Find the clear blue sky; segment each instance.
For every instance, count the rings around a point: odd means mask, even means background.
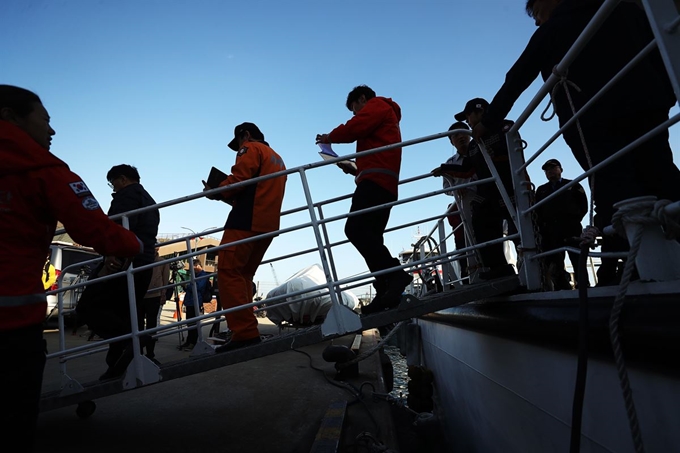
[[[124,162],[138,167],[145,187],[159,202],[202,191],[202,183],[213,165],[228,173],[236,154],[226,147],[236,124],[249,120],[258,124],[272,147],[281,154],[289,168],[319,160],[314,135],[327,132],[352,116],[344,105],[347,93],[356,85],[368,84],[380,95],[393,98],[402,108],[402,134],[405,140],[445,131],[468,99],[479,96],[491,99],[535,28],[520,0],[432,1],[371,0],[321,1],[306,0],[233,2],[212,0],[3,0],[0,4],[0,83],[15,84],[35,91],[42,98],[57,132],[51,150],[83,178],[106,211],[111,195],[104,176],[110,167]],[[179,207],[162,210],[160,234],[185,233],[223,225],[229,206],[204,199]],[[404,149],[402,179],[428,172],[453,154],[448,141],[439,141]],[[353,191],[353,180],[332,165],[309,173],[315,201]],[[394,208],[390,226],[438,213],[451,201],[444,195],[402,209]],[[530,170],[531,179],[540,184],[545,180],[539,164],[552,157],[563,162],[566,178],[581,172],[561,139]],[[522,132],[533,151],[557,129],[556,119],[547,124],[534,117]],[[363,260],[350,245],[337,251],[341,277],[366,269]],[[298,176],[290,176],[283,209],[297,207],[305,201]],[[387,245],[394,254],[411,245],[415,227],[387,237]],[[275,269],[281,281],[302,268],[319,260],[311,255]],[[432,178],[401,189],[401,198],[442,187],[440,179]],[[268,257],[292,252],[296,245],[295,239],[275,239]],[[273,287],[270,269],[261,269],[257,276],[265,291]],[[508,117],[514,118],[539,86],[536,82]],[[334,145],[339,154],[353,153],[354,145]],[[349,204],[341,204],[327,215],[346,212]],[[680,149],[677,130],[672,132],[672,147]],[[344,239],[339,225],[332,239]]]

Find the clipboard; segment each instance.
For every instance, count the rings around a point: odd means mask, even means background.
[[[209,174],[206,184],[213,189],[219,187],[220,183],[226,179],[227,179],[228,175],[223,172],[215,167],[212,167]]]
[[[318,154],[325,160],[330,160],[339,157],[332,149],[330,144],[326,144],[318,143],[321,150]],[[338,164],[343,164],[351,166],[355,171],[357,168],[355,162],[350,160],[346,160],[335,163]]]

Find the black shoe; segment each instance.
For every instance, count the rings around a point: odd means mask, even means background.
[[[232,340],[228,343],[219,347],[215,348],[215,353],[223,353],[261,343],[260,336],[252,339],[244,340]]]
[[[121,372],[114,369],[114,367],[109,367],[106,372],[101,375],[97,380],[102,381],[119,378],[123,375],[125,370],[123,370],[122,374]]]
[[[228,330],[226,331],[220,332],[215,335],[215,339],[216,338],[223,340],[229,340],[231,337],[233,333],[232,331]]]
[[[361,314],[366,315],[376,313],[388,309],[387,305],[383,301],[383,296],[377,295],[368,305],[361,307]]]
[[[186,349],[187,348],[192,345],[192,344],[187,341],[178,346],[177,349],[182,350]]]
[[[404,290],[413,280],[413,276],[403,271],[398,271],[387,275],[387,287],[385,292],[382,296],[383,304],[389,308],[393,308],[399,305]]]
[[[479,278],[483,280],[490,280],[508,276],[516,275],[513,265],[507,264],[505,265],[499,266],[491,268],[489,271],[481,272],[479,274]]]

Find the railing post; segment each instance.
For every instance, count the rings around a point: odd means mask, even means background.
[[[677,100],[680,101],[680,16],[672,0],[642,0],[643,5],[663,60],[666,67],[666,71],[672,84]]]
[[[340,304],[338,296],[341,291],[336,291],[333,278],[326,254],[324,244],[322,239],[318,220],[315,213],[314,205],[306,176],[305,170],[302,167],[299,171],[311,221],[317,245],[322,266],[328,285],[331,302],[331,308],[327,315],[321,328],[323,336],[357,331],[361,329],[361,321],[358,316],[348,308]]]
[[[518,269],[521,281],[528,290],[539,290],[541,286],[541,267],[539,261],[531,258],[537,253],[533,222],[531,218],[532,214],[526,212],[531,204],[531,190],[530,183],[525,176],[525,172],[522,168],[524,161],[522,142],[518,131],[511,130],[506,135],[509,160],[512,173],[512,179],[515,195],[517,228],[520,235],[520,243],[521,249],[518,254],[522,264],[521,269]]]

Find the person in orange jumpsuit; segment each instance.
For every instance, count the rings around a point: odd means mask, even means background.
[[[21,451],[32,451],[38,417],[43,373],[46,360],[46,345],[43,336],[43,324],[47,309],[43,272],[46,257],[57,226],[57,221],[61,221],[71,237],[79,244],[92,247],[99,253],[107,256],[132,257],[142,252],[144,248],[136,235],[108,219],[82,178],[70,170],[68,165],[49,151],[54,131],[50,125],[50,117],[38,96],[29,90],[9,85],[0,85],[0,222],[0,254],[4,259],[0,263],[0,352],[4,366],[0,375],[0,387],[3,391],[2,406],[0,413],[0,436],[7,445],[18,445]]]
[[[226,244],[279,230],[281,209],[287,177],[283,175],[278,177],[226,191],[208,198],[224,201],[230,204],[232,208],[227,220],[221,243]],[[273,239],[269,237],[240,244],[220,250],[218,256],[218,283],[222,307],[226,309],[249,304],[253,299],[253,277]],[[281,157],[269,146],[259,128],[254,123],[243,123],[235,127],[233,140],[228,144],[229,148],[237,152],[235,163],[231,169],[231,173],[218,186],[222,187],[285,170],[285,165]],[[260,342],[258,323],[252,309],[244,309],[225,314],[229,329],[232,331],[231,341],[215,349],[219,353],[252,345]],[[214,189],[204,183],[206,190]]]

